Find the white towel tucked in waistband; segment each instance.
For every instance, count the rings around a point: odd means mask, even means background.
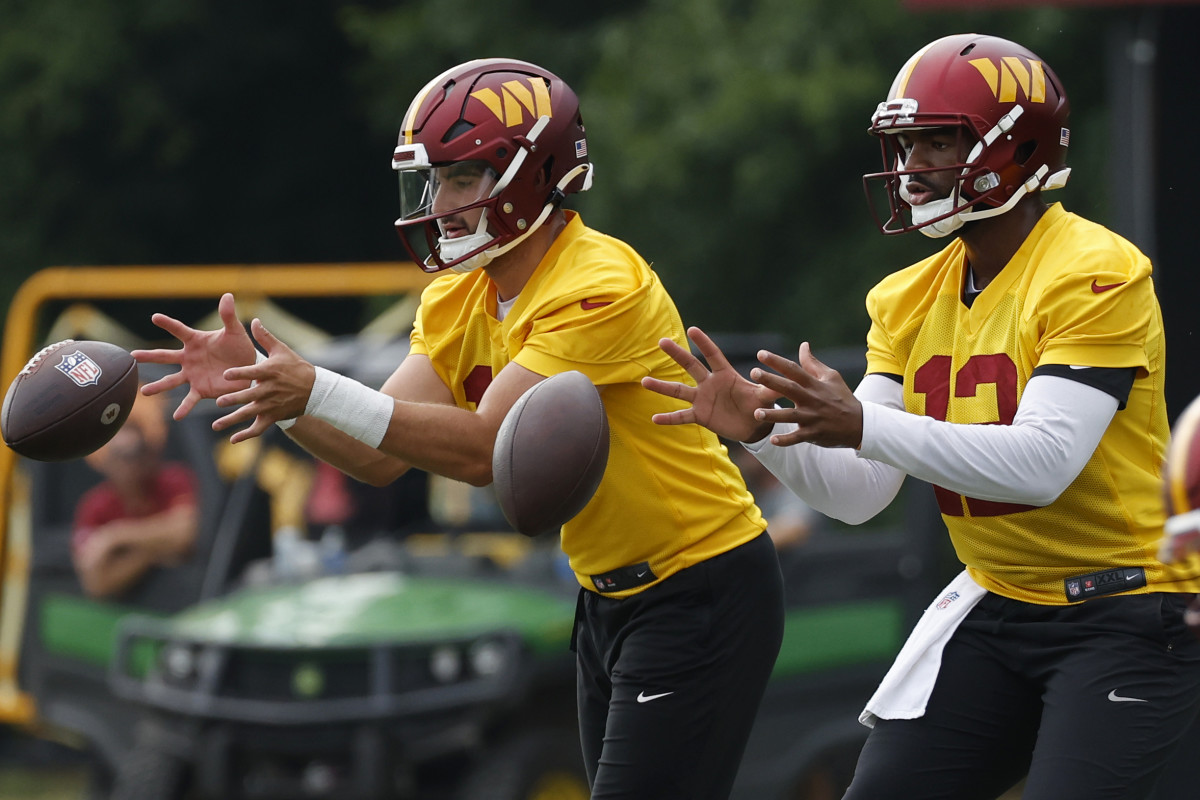
[[[986,592],[964,570],[950,582],[923,614],[859,718],[860,723],[873,728],[877,719],[914,719],[923,715],[939,670],[944,646],[960,623]]]

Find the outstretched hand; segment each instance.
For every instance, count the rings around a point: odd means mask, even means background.
[[[688,328],[687,334],[712,370],[685,348],[669,338],[660,339],[659,346],[695,380],[696,386],[649,377],[642,378],[643,388],[688,402],[691,406],[677,411],[655,414],[652,418],[655,423],[664,425],[699,424],[728,439],[746,442],[758,441],[769,433],[772,424],[754,418],[755,410],[773,407],[779,393],[744,378],[737,372],[717,345],[699,327]]]
[[[315,367],[303,359],[266,329],[261,320],[255,318],[251,324],[251,332],[255,341],[261,345],[267,356],[266,361],[227,369],[222,377],[232,386],[248,386],[217,397],[216,403],[219,407],[240,406],[232,412],[214,421],[213,428],[218,431],[250,421],[249,426],[234,433],[229,440],[235,443],[261,435],[275,422],[298,417],[304,413],[315,379]]]
[[[184,346],[180,349],[133,350],[132,355],[137,362],[180,365],[178,371],[142,387],[142,394],[153,395],[188,384],[188,392],[173,413],[173,418],[179,420],[185,417],[201,399],[214,398],[249,386],[248,380],[232,380],[225,377],[225,371],[230,368],[255,363],[255,350],[251,339],[238,319],[233,294],[227,293],[220,298],[218,308],[223,327],[210,331],[199,331],[169,316],[155,313],[152,317],[153,323],[179,340]]]
[[[796,431],[771,437],[771,443],[782,447],[807,441],[825,447],[860,447],[863,433],[862,406],[839,373],[813,356],[809,344],[805,341],[799,349],[797,362],[767,351],[760,351],[758,355],[760,363],[776,372],[755,368],[749,373],[752,380],[791,401],[795,406],[757,410],[753,413],[757,421],[771,423],[786,422],[796,424]]]

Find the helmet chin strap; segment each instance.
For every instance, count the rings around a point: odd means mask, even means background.
[[[468,273],[485,266],[497,257],[510,251],[522,242],[542,225],[557,205],[548,201],[543,207],[538,217],[526,231],[502,246],[489,248],[454,265],[450,269],[455,272]],[[443,237],[439,237],[439,255],[443,261],[450,261],[483,246],[493,238],[487,231],[487,208],[481,215],[476,231],[469,235],[448,239]],[[588,171],[585,189],[590,187],[591,179],[589,165],[579,165],[570,171],[560,180],[551,196],[561,196],[562,190],[584,171]]]
[[[957,213],[951,214],[954,208],[952,196],[921,205],[911,205],[911,196],[907,188],[908,176],[901,175],[900,197],[910,204],[913,223],[919,226],[920,232],[931,238],[942,238],[958,230],[964,223],[994,217],[1011,210],[1023,197],[1039,188],[1054,189],[1064,186],[1071,170],[1067,168],[1048,176],[1049,168],[1044,164],[1023,183],[1003,205],[993,208],[976,209],[964,206]]]

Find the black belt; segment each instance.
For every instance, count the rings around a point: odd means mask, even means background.
[[[657,577],[650,568],[648,561],[634,565],[620,568],[601,574],[590,576],[592,582],[598,592],[617,592],[642,586],[655,581]]]
[[[1144,567],[1135,568],[1118,568],[1095,572],[1065,579],[1064,588],[1066,599],[1070,602],[1078,602],[1094,597],[1127,591],[1147,586]]]

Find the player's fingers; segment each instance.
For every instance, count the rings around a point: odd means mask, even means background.
[[[188,415],[200,399],[199,393],[194,390],[190,390],[185,396],[175,410],[173,414],[173,419],[179,421]]]
[[[240,333],[242,330],[241,322],[237,319],[236,304],[233,294],[227,292],[221,296],[218,306],[219,315],[222,320],[224,328],[227,333]]]
[[[260,319],[256,318],[251,322],[251,332],[253,337],[263,348],[269,356],[279,352],[291,352],[290,348],[271,333],[261,321]]]
[[[183,349],[163,349],[143,350],[139,349],[131,351],[131,355],[138,363],[175,364],[180,364],[182,359]]]
[[[655,424],[664,425],[672,425],[691,424],[696,422],[694,409],[688,408],[670,412],[659,413],[652,415],[651,419]]]
[[[784,434],[774,434],[770,436],[770,440],[773,445],[783,447],[790,446],[810,441],[809,437],[801,427],[795,430]]]
[[[688,349],[680,345],[672,339],[668,338],[662,338],[659,342],[659,347],[681,366],[687,369],[692,362],[697,362],[697,360]]]
[[[231,435],[230,440],[231,444],[235,444],[260,436],[269,428],[272,423],[261,416],[255,418],[254,423],[247,428],[238,431]]]
[[[798,409],[791,407],[780,407],[774,406],[759,408],[754,410],[753,415],[756,420],[760,422],[768,422],[772,424],[783,422],[799,423],[800,422]]]
[[[686,334],[704,357],[713,371],[726,368],[732,368],[724,354],[711,338],[698,327],[689,327]]]
[[[225,370],[222,374],[223,379],[230,382],[249,381],[261,380],[265,376],[258,364],[248,365],[249,366],[232,367]]]
[[[215,404],[222,408],[248,404],[254,400],[255,389],[251,387],[245,389],[227,393],[219,396],[215,400]],[[231,370],[226,372],[227,377]]]
[[[154,313],[151,318],[152,323],[175,337],[182,342],[185,343],[195,334],[194,330],[182,322],[166,315],[159,313]]]
[[[771,443],[778,446],[788,446],[803,442],[810,441],[810,437],[800,422],[797,409],[774,407],[770,408],[761,408],[754,411],[754,418],[761,423],[768,423],[773,427],[779,423],[790,423],[797,426],[794,430],[781,434],[773,434],[770,438]]]
[[[143,385],[140,390],[143,395],[150,396],[174,389],[185,383],[186,380],[181,372],[176,372],[155,381]]]
[[[794,381],[801,382],[807,382],[809,376],[800,364],[784,357],[766,350],[760,350],[757,354],[759,362]]]
[[[256,415],[252,405],[242,405],[229,413],[215,420],[212,424],[212,429],[219,432],[236,425],[250,422]]]
[[[708,366],[689,351],[670,338],[663,338],[659,343],[661,348],[677,362],[690,376],[698,384],[707,379],[711,374]]]
[[[827,365],[819,359],[812,353],[810,344],[804,341],[800,346],[798,353],[799,364],[803,368],[805,372],[820,380],[825,380],[832,377],[837,374],[837,371]]]
[[[789,377],[755,367],[751,370],[750,375],[751,380],[770,390],[794,401],[805,392],[804,386]]]
[[[694,400],[696,391],[694,387],[678,382],[671,382],[647,376],[642,379],[641,383],[643,387],[660,394],[690,402]]]

